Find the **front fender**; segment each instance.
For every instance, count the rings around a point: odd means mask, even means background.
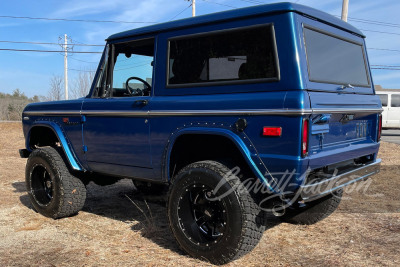
[[[257,165],[263,165],[261,159],[256,163],[252,158],[259,158],[257,153],[251,143],[251,141],[248,137],[244,132],[240,133],[234,133],[232,130],[223,128],[196,127],[195,127],[191,127],[187,128],[184,128],[172,134],[168,142],[169,144],[167,150],[165,162],[165,168],[164,172],[168,181],[170,180],[169,173],[169,165],[172,149],[178,137],[187,134],[203,134],[218,135],[223,136],[231,140],[236,146],[239,150],[253,172],[256,176],[271,192],[275,192],[275,189],[271,185],[273,177],[268,176],[264,176],[260,169]],[[251,147],[255,150],[250,151],[249,147]]]
[[[64,152],[69,164],[73,170],[79,171],[83,171],[83,167],[82,166],[78,161],[62,129],[57,123],[50,121],[46,121],[42,120],[44,121],[35,121],[30,128],[26,139],[26,147],[30,152],[29,142],[32,129],[35,127],[41,126],[42,127],[46,127],[52,130],[58,139]]]

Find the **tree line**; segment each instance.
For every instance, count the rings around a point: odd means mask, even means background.
[[[21,120],[23,110],[27,104],[36,102],[64,100],[64,80],[62,76],[54,75],[50,78],[49,85],[49,89],[46,96],[40,96],[36,95],[29,98],[20,89],[16,89],[10,94],[0,92],[0,120]],[[69,99],[75,99],[85,97],[88,93],[94,77],[94,72],[80,72],[76,78],[72,80],[69,95]]]

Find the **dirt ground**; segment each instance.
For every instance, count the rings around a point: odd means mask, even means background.
[[[33,210],[25,191],[24,174],[26,159],[19,158],[18,149],[25,147],[20,123],[0,123],[0,266],[136,266],[173,265],[180,266],[207,265],[207,263],[188,257],[178,248],[168,228],[164,200],[160,197],[145,197],[136,191],[131,181],[123,180],[112,186],[101,187],[91,183],[88,187],[88,195],[84,209],[76,216],[64,219],[54,220],[41,216]],[[370,187],[354,188],[356,192],[347,192],[337,212],[328,218],[312,226],[302,226],[280,223],[276,220],[270,221],[262,239],[253,252],[238,260],[228,266],[369,266],[400,266],[400,146],[395,144],[382,143],[380,154],[383,164],[381,173],[368,180]],[[131,203],[127,195],[144,211],[143,213]],[[151,211],[145,207],[147,202]]]

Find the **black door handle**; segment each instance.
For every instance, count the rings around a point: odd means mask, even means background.
[[[148,104],[150,102],[147,100],[137,100],[133,102],[135,103],[135,104],[144,106]]]

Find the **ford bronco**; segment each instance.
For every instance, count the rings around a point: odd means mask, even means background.
[[[287,222],[302,224],[316,223],[331,214],[338,207],[344,187],[378,173],[381,160],[377,158],[381,131],[381,102],[375,94],[363,33],[351,25],[323,12],[294,3],[279,3],[240,9],[158,24],[115,34],[108,39],[89,94],[83,99],[29,104],[23,112],[23,128],[27,147],[20,150],[21,157],[28,158],[26,168],[26,186],[33,206],[39,213],[52,218],[60,218],[76,214],[84,206],[88,181],[104,185],[111,184],[122,178],[132,179],[137,189],[152,193],[167,192],[167,214],[172,232],[180,247],[189,254],[219,264],[229,262],[249,252],[256,246],[264,231],[266,214],[272,214]]]

